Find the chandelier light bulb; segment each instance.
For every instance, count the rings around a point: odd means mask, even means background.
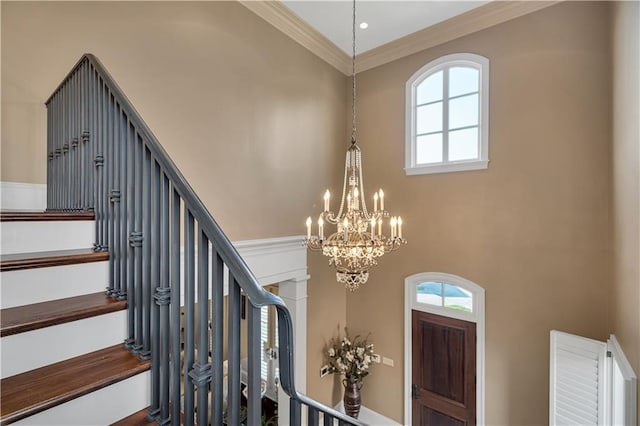
[[[380,209],[380,210],[384,211],[384,193],[382,189],[379,190]]]
[[[330,191],[327,189],[324,195],[324,211],[327,212],[329,211],[330,201]]]
[[[312,221],[311,217],[308,217],[306,221],[307,231],[307,239],[310,239],[311,237],[311,227]]]

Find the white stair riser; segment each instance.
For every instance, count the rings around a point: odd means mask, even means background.
[[[2,272],[0,276],[1,283],[0,288],[0,309],[20,306],[104,291],[108,283],[108,261],[80,264]]]
[[[35,222],[2,222],[1,227],[1,249],[3,254],[60,250],[79,249],[92,247],[95,241],[95,221],[37,221]]]
[[[127,336],[127,325],[126,310],[120,311],[40,329],[3,337],[1,341],[1,378],[7,377],[107,347],[124,342]]]
[[[104,425],[111,424],[136,412],[141,410],[150,405],[150,372],[144,372],[130,378],[75,399],[14,423],[18,425],[44,425],[48,426],[61,425]]]

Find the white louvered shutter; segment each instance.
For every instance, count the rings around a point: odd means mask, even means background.
[[[574,335],[553,330],[551,331],[550,364],[550,425],[604,425],[605,418],[606,343]]]

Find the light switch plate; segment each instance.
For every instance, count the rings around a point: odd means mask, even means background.
[[[320,368],[320,376],[321,378],[327,376],[325,375],[329,374],[329,366],[327,365],[325,365]]]
[[[395,366],[394,365],[394,363],[393,359],[388,358],[383,356],[382,363],[391,367]]]

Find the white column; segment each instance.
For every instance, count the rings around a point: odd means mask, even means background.
[[[294,378],[297,392],[306,393],[307,331],[307,282],[308,276],[304,277],[285,281],[279,284],[279,294],[289,310],[292,318],[294,339],[293,343],[294,365]],[[279,426],[289,425],[289,398],[279,387],[278,398],[278,422]],[[303,416],[303,423],[306,424],[306,420]]]

